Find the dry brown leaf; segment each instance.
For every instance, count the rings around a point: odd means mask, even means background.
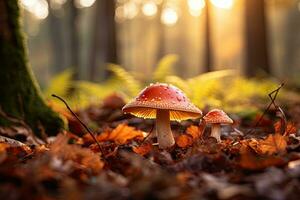
[[[287,162],[281,157],[277,156],[263,155],[265,156],[260,155],[255,152],[248,146],[243,144],[240,149],[240,155],[239,166],[245,169],[252,170],[261,170],[271,166],[281,166],[285,164]]]
[[[259,140],[258,147],[257,145],[258,151],[262,154],[266,154],[271,155],[277,153],[282,153],[286,151],[287,144],[286,137],[279,134],[280,133],[277,133],[273,134],[269,134],[267,138],[263,140]]]
[[[184,135],[179,135],[181,136],[177,137],[176,142],[177,146],[182,147],[180,148],[185,148],[192,145],[193,144],[193,140],[192,136],[186,134],[182,134]]]
[[[242,142],[243,144],[252,148],[256,153],[261,154],[272,155],[278,153],[282,153],[286,152],[287,142],[287,137],[280,135],[282,134],[277,133],[275,134],[269,134],[267,137],[267,138],[259,140],[255,139],[251,138],[253,139],[243,140]]]
[[[134,147],[132,149],[134,152],[143,156],[148,154],[152,149],[152,144],[148,143],[145,143],[140,146]]]
[[[186,133],[177,137],[176,142],[177,146],[182,147],[180,148],[185,148],[192,145],[194,141],[195,141],[201,137],[204,129],[204,126],[200,124],[200,126],[199,127],[194,125],[189,126],[186,130]]]
[[[285,136],[291,134],[295,133],[297,132],[297,128],[296,128],[294,123],[290,122],[288,122],[286,126],[286,129],[284,133]],[[280,122],[282,121],[277,121],[274,125],[275,133],[280,133],[282,123]]]
[[[68,144],[68,139],[69,138],[64,135],[61,134],[57,136],[55,141],[50,145],[50,153],[54,156],[56,156],[65,161],[70,160],[81,165],[83,168],[87,168],[92,170],[95,173],[97,173],[103,168],[104,164],[101,160],[99,155],[96,154],[89,149],[87,148],[83,148],[77,145],[72,144]]]
[[[143,131],[137,130],[133,127],[131,127],[125,124],[119,124],[114,130],[110,131],[106,131],[99,135],[97,138],[99,141],[113,141],[117,143],[118,144],[124,144],[128,142],[129,140],[138,139],[143,139],[144,137]]]
[[[298,130],[297,129],[294,123],[288,122],[285,134],[283,135],[287,135],[291,134],[295,133],[293,134],[297,133]]]
[[[202,130],[201,132],[200,128],[197,126],[192,125],[190,126],[186,129],[186,134],[191,135],[194,140],[200,138],[201,136]]]

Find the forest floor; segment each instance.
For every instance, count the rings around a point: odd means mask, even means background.
[[[234,120],[234,125],[222,127],[222,142],[218,144],[214,138],[209,137],[210,127],[205,128],[199,119],[172,123],[172,129],[176,142],[175,146],[166,150],[159,150],[155,138],[146,136],[153,129],[154,121],[137,118],[122,113],[123,100],[115,94],[104,100],[102,105],[92,105],[86,109],[75,112],[79,117],[93,129],[101,148],[96,144],[91,136],[67,110],[61,112],[67,117],[69,125],[69,131],[64,131],[55,137],[48,137],[43,140],[36,138],[30,129],[21,126],[7,127],[0,127],[0,199],[108,199],[112,200],[117,199],[270,199],[279,200],[300,198],[300,103],[294,103],[281,109],[273,102],[265,116],[258,115],[253,119],[242,118],[236,115],[228,113]]]

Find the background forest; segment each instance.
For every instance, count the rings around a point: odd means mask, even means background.
[[[298,25],[300,20],[300,2],[296,0],[255,0],[251,1],[239,0],[165,0],[119,0],[115,1],[107,0],[22,0],[21,4],[24,9],[24,29],[28,36],[28,41],[30,61],[39,82],[47,97],[55,92],[70,100],[72,106],[79,108],[93,101],[97,101],[115,91],[123,93],[128,99],[136,94],[142,87],[150,82],[161,81],[174,84],[186,92],[198,106],[210,105],[219,107],[244,102],[251,104],[249,97],[255,95],[264,95],[271,88],[280,82],[284,82],[295,87],[299,87],[300,66],[299,57],[300,30]],[[236,78],[236,74],[248,77],[269,77],[261,82]],[[74,87],[78,88],[76,95],[70,99],[69,89]],[[216,70],[224,70],[206,77],[199,74]],[[238,102],[236,99],[242,90],[244,94]],[[226,107],[232,111],[240,109],[232,106]],[[192,87],[200,84],[202,89]],[[126,80],[126,85],[119,84]]]
[[[272,200],[299,199],[300,183],[300,26],[300,0],[43,0],[0,0],[0,199],[14,200],[21,199],[115,199],[219,199],[223,200],[244,199],[268,199]]]
[[[28,35],[28,40],[31,63],[43,88],[54,75],[70,67],[79,72],[80,79],[91,80],[105,80],[105,72],[107,62],[119,64],[125,69],[146,77],[153,72],[159,60],[167,54],[175,54],[179,57],[173,72],[185,79],[207,71],[225,69],[234,69],[241,73],[252,75],[257,72],[261,74],[268,73],[278,78],[296,82],[300,72],[299,51],[298,47],[300,40],[299,31],[300,5],[299,0],[256,0],[252,1],[238,0],[213,0],[209,1],[201,0],[120,0],[116,1],[106,0],[48,0],[21,0],[24,9],[24,29]],[[250,45],[253,45],[253,52],[249,51]],[[253,26],[251,20],[256,22]]]

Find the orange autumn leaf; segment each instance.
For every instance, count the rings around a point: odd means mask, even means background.
[[[141,146],[133,147],[132,149],[134,152],[143,156],[148,154],[152,149],[152,144],[148,143],[144,143],[146,144],[142,144]]]
[[[189,126],[186,130],[186,134],[191,135],[193,139],[198,139],[201,135],[202,132],[198,126],[190,125],[192,126]]]
[[[143,139],[144,137],[143,131],[137,130],[133,127],[131,127],[125,124],[119,124],[114,130],[110,131],[106,131],[99,135],[97,138],[99,141],[113,141],[117,143],[118,144],[123,144],[127,143],[127,141],[134,139]]]
[[[290,134],[296,134],[297,133],[297,129],[294,123],[288,122],[285,133],[283,134],[286,136]]]
[[[259,139],[257,148],[259,153],[264,154],[272,155],[272,154],[285,152],[286,150],[287,144],[286,137],[279,134],[280,133],[276,133],[274,134],[269,134],[267,138],[263,140],[260,140]]]
[[[184,148],[192,145],[194,141],[195,141],[201,137],[204,129],[204,128],[205,127],[200,125],[199,127],[194,125],[190,125],[186,130],[186,133],[177,137],[176,142],[177,146]]]
[[[183,135],[179,135],[181,136],[177,137],[176,142],[177,146],[182,147],[180,148],[184,148],[192,145],[193,141],[193,138],[189,135],[185,134]]]
[[[252,170],[259,170],[264,169],[271,166],[281,166],[285,164],[286,162],[282,157],[276,156],[265,155],[263,156],[256,153],[248,146],[246,145],[242,145],[240,149],[240,154],[241,156],[239,162],[239,166],[245,169]]]
[[[290,122],[289,121],[286,125],[286,126],[285,130],[284,135],[287,135],[292,134],[297,132],[297,128],[296,128],[294,123]],[[275,133],[280,133],[281,128],[282,124],[280,121],[277,121],[274,125]]]

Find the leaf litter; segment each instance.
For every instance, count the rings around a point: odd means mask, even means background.
[[[233,128],[222,128],[222,142],[218,144],[215,139],[209,137],[209,130],[205,129],[205,125],[197,120],[190,120],[180,124],[177,122],[171,123],[176,142],[175,146],[166,150],[160,150],[156,144],[156,137],[146,137],[153,129],[153,122],[149,120],[138,119],[131,116],[122,114],[121,109],[124,104],[120,96],[114,94],[106,99],[105,103],[99,106],[93,105],[75,113],[89,126],[95,124],[92,133],[88,133],[74,117],[62,112],[69,121],[70,131],[65,131],[54,137],[50,137],[44,142],[33,142],[32,135],[21,129],[13,127],[0,129],[0,199],[118,199],[272,199],[276,200],[291,199],[299,199],[300,183],[300,143],[299,128],[295,122],[300,119],[291,117],[292,113],[287,112],[288,116],[281,115],[283,111],[271,97],[271,106],[278,112],[274,118],[266,118],[266,113],[258,117],[252,123],[254,127],[243,125],[243,118],[239,118]],[[263,125],[264,119],[268,119],[268,123]]]

